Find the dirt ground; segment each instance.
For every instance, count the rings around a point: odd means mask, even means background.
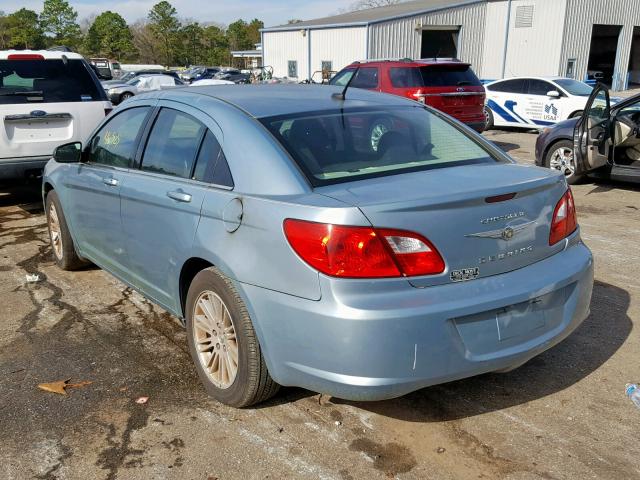
[[[640,479],[640,412],[624,395],[624,383],[640,380],[640,340],[634,325],[640,322],[640,187],[602,182],[576,186],[574,190],[583,237],[596,256],[596,280],[590,318],[564,342],[511,373],[491,374],[429,388],[395,400],[372,403],[347,402],[299,389],[286,388],[273,400],[254,409],[234,410],[210,400],[200,386],[187,351],[185,335],[177,320],[96,268],[69,274],[53,265],[37,188],[0,189],[0,479],[331,479],[346,480],[384,478],[415,479]],[[519,160],[531,163],[535,134],[495,131],[485,134]],[[69,379],[94,382],[62,396],[38,390],[38,383]],[[40,274],[39,283],[25,283],[26,274]],[[134,402],[140,396],[150,397],[144,406]]]

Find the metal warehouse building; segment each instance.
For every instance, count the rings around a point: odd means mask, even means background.
[[[616,90],[626,89],[629,82],[640,83],[640,0],[418,0],[344,14],[325,18],[262,29],[263,65],[272,65],[275,76],[318,80],[321,70],[338,70],[355,60],[383,58],[413,58],[456,57],[472,64],[479,77],[489,79],[523,75],[561,75],[584,80],[589,72],[603,77]]]

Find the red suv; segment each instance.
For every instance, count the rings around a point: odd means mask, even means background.
[[[338,86],[345,86],[357,70],[357,74],[348,86],[367,89],[403,96],[426,104],[446,113],[479,132],[484,130],[486,121],[483,111],[485,100],[485,90],[469,64],[453,59],[407,60],[379,60],[353,63],[336,74],[329,83]]]

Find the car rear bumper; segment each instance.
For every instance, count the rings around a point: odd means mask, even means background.
[[[322,298],[318,301],[312,301],[245,284],[238,284],[252,316],[271,375],[281,385],[297,386],[351,400],[377,400],[396,397],[424,387],[488,372],[515,368],[564,339],[588,316],[593,283],[593,262],[591,252],[583,243],[576,242],[561,253],[516,271],[472,281],[419,289],[399,284],[397,289],[376,289],[376,282],[347,282],[347,289],[338,281],[321,276]]]
[[[31,177],[37,177],[41,176],[45,165],[50,160],[51,156],[40,156],[36,157],[14,158],[8,158],[0,159],[0,181],[20,179]]]
[[[466,125],[470,128],[474,130],[479,133],[485,132],[486,124],[484,120],[480,122],[465,122]]]

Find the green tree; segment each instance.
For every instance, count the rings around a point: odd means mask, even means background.
[[[53,43],[65,45],[75,49],[79,44],[81,39],[81,33],[80,28],[77,22],[77,13],[66,0],[44,0],[43,10],[39,18],[40,23],[42,30],[52,36]]]
[[[123,17],[117,13],[106,11],[97,16],[95,20],[89,28],[85,40],[86,49],[92,54],[102,55],[112,58],[118,59],[131,57],[135,51],[132,34]]]
[[[264,22],[258,19],[254,19],[248,24],[247,29],[247,34],[248,40],[251,44],[249,48],[254,48],[255,44],[261,42],[261,36],[260,29],[264,28]]]
[[[0,49],[8,49],[8,47],[10,40],[7,23],[7,18],[3,11],[0,10]]]
[[[180,23],[177,17],[177,10],[168,2],[164,0],[153,6],[148,15],[149,22],[149,26],[152,32],[157,35],[163,47],[165,66],[171,65],[173,59],[174,47],[178,32],[180,28]]]
[[[201,40],[203,47],[204,58],[201,60],[208,65],[222,65],[227,63],[229,59],[229,43],[224,30],[216,25],[209,25],[203,28]]]
[[[44,36],[39,24],[37,12],[23,8],[5,17],[6,19],[6,27],[9,38],[8,47],[13,48],[36,49],[44,47]]]
[[[203,39],[203,28],[196,22],[190,23],[182,27],[179,32],[179,45],[180,51],[178,57],[181,64],[188,65],[200,64],[203,61],[205,54],[202,43]]]
[[[227,28],[226,34],[229,44],[230,50],[245,50],[252,47],[251,41],[248,34],[248,24],[243,20],[238,20],[230,24]]]

